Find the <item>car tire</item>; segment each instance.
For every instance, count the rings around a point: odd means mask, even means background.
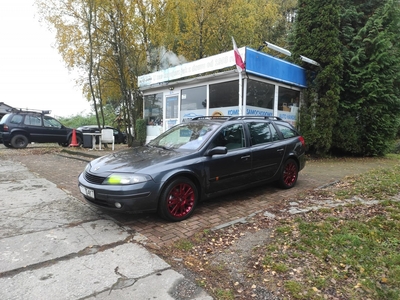
[[[27,137],[26,136],[21,134],[16,134],[18,135],[13,136],[11,140],[11,145],[13,148],[20,149],[26,148],[29,142]]]
[[[278,181],[278,185],[282,188],[285,189],[289,189],[295,186],[296,182],[297,182],[299,169],[297,162],[293,159],[288,159],[284,164],[281,171],[280,177]]]
[[[13,148],[11,144],[8,142],[3,142],[3,145],[8,148]]]
[[[169,221],[173,221],[175,222],[184,220],[188,218],[192,215],[194,210],[197,205],[198,201],[198,191],[196,185],[192,181],[187,178],[183,177],[178,177],[172,181],[166,186],[161,195],[159,202],[158,212],[161,217]]]

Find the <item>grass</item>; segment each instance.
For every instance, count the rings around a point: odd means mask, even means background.
[[[254,224],[235,225],[226,230],[200,232],[191,239],[184,239],[175,244],[174,248],[184,251],[179,254],[187,260],[186,266],[198,271],[198,284],[207,290],[217,300],[250,299],[254,297],[255,287],[270,291],[283,300],[295,299],[306,300],[338,299],[371,300],[400,300],[400,202],[393,199],[400,191],[400,155],[391,157],[394,165],[384,168],[379,168],[363,174],[346,178],[334,186],[297,195],[297,201],[301,203],[310,199],[330,199],[334,202],[345,203],[342,199],[380,200],[376,202],[364,203],[358,200],[342,206],[328,207],[298,215],[283,214],[273,221],[267,221],[262,215],[254,219]],[[232,269],[209,260],[207,256],[218,253],[230,254],[234,252],[228,245],[245,231],[258,226],[268,229],[268,238],[253,248],[245,263]],[[238,279],[238,274],[244,276],[243,280]]]
[[[399,193],[400,187],[400,165],[396,165],[389,169],[377,169],[356,177],[350,177],[346,178],[346,186],[336,192],[336,196],[340,199],[349,198],[356,195],[371,199],[384,200]]]
[[[332,191],[337,199],[348,199],[355,196],[365,199],[374,199],[381,200],[378,204],[370,205],[357,204],[311,212],[304,215],[283,220],[280,225],[274,229],[274,238],[265,249],[264,265],[268,272],[280,272],[282,276],[274,281],[283,279],[285,292],[292,299],[326,299],[333,297],[344,299],[400,299],[400,202],[390,200],[392,196],[398,195],[400,191],[400,166],[396,163],[393,167],[385,169],[377,169],[359,176],[348,178]],[[296,239],[289,233],[289,228],[291,232],[297,232]],[[275,266],[290,266],[287,270]],[[295,276],[291,275],[294,269],[298,272]]]
[[[307,295],[307,299],[321,299],[328,295],[346,299],[400,299],[400,206],[399,202],[386,201],[381,204],[367,207],[361,205],[348,207],[339,212],[332,208],[332,214],[337,215],[337,218],[325,218],[326,214],[312,212],[305,217],[292,219],[293,230],[300,231],[298,238],[294,240],[283,231],[275,230],[274,244],[287,244],[285,256],[282,255],[282,247],[272,253],[266,252],[264,261],[270,263],[270,257],[274,256],[274,263],[270,266],[271,270],[277,271],[276,266],[291,265],[287,270],[279,267],[279,272],[293,272],[293,269],[300,269],[304,266],[309,266],[312,272],[308,272],[304,269],[297,276],[297,280],[302,282],[302,290]],[[285,284],[287,290],[295,299],[299,299],[298,289],[292,284]],[[297,257],[302,253],[301,265],[296,261],[285,259],[293,251]]]
[[[186,239],[182,239],[177,242],[176,242],[174,246],[178,249],[184,251],[188,251],[192,249],[193,247],[193,243],[190,241]]]

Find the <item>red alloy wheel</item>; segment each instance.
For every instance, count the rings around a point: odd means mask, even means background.
[[[290,160],[287,161],[285,168],[283,172],[283,181],[284,185],[288,188],[294,186],[294,185],[297,181],[298,173],[298,168],[296,162],[290,159]]]
[[[187,183],[178,183],[171,189],[167,197],[167,207],[169,214],[175,218],[183,218],[189,213],[193,210],[195,203],[195,196],[196,198],[195,192],[191,185]]]

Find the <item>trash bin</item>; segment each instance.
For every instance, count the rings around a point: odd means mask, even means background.
[[[91,133],[91,130],[89,129],[84,129],[82,130],[83,136],[83,147],[86,148],[92,148],[93,146],[92,139],[92,135],[88,135],[84,133]]]

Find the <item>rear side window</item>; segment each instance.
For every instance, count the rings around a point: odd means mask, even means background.
[[[280,124],[276,124],[279,130],[282,134],[285,140],[286,139],[291,138],[291,137],[295,137],[299,135],[294,129],[284,125]]]
[[[40,115],[26,115],[24,123],[25,125],[36,126],[42,126],[41,117]]]
[[[276,130],[270,123],[262,122],[253,122],[249,123],[249,128],[251,136],[252,145],[262,144],[279,140],[279,138],[278,134]]]
[[[13,115],[11,118],[10,122],[8,123],[13,124],[19,124],[21,123],[23,119],[23,115]]]

